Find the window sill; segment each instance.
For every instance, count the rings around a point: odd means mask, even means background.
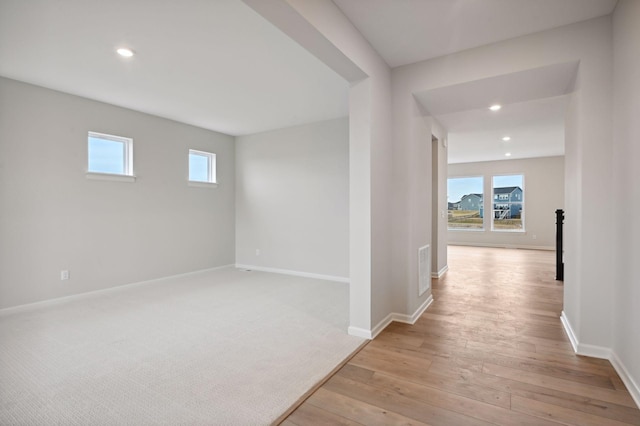
[[[484,228],[480,229],[476,228],[450,228],[446,229],[449,231],[460,232],[484,232],[485,230]]]
[[[188,186],[193,187],[203,188],[214,189],[218,187],[218,184],[213,182],[208,182],[192,181],[188,181]]]
[[[105,173],[87,172],[86,177],[87,179],[98,180],[116,181],[123,182],[128,182],[132,183],[136,181],[136,175],[125,175]]]

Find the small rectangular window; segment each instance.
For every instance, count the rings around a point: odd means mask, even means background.
[[[216,183],[216,154],[212,153],[189,149],[189,181],[193,182]]]
[[[87,171],[90,173],[100,173],[127,176],[133,176],[133,164],[132,139],[124,137],[98,133],[94,132],[88,132],[88,167]]]

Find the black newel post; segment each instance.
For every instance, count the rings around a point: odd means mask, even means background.
[[[563,248],[563,233],[564,211],[561,209],[557,209],[556,212],[556,280],[560,280],[563,281],[564,277]]]

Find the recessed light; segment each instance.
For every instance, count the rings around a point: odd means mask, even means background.
[[[510,141],[511,139],[511,137],[509,136],[505,136],[501,139],[506,142],[506,141]]]
[[[501,109],[501,105],[497,104],[493,105],[489,107],[490,110],[495,112],[496,111],[497,111]]]
[[[510,154],[512,153],[509,152],[505,153],[506,158],[507,157],[510,157],[512,155]]]
[[[134,52],[131,49],[127,48],[118,48],[116,51],[120,56],[128,58],[134,56]]]

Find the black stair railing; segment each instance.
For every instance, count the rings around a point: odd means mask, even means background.
[[[556,212],[556,280],[563,281],[564,277],[563,247],[563,234],[564,212],[562,209],[557,209]]]

